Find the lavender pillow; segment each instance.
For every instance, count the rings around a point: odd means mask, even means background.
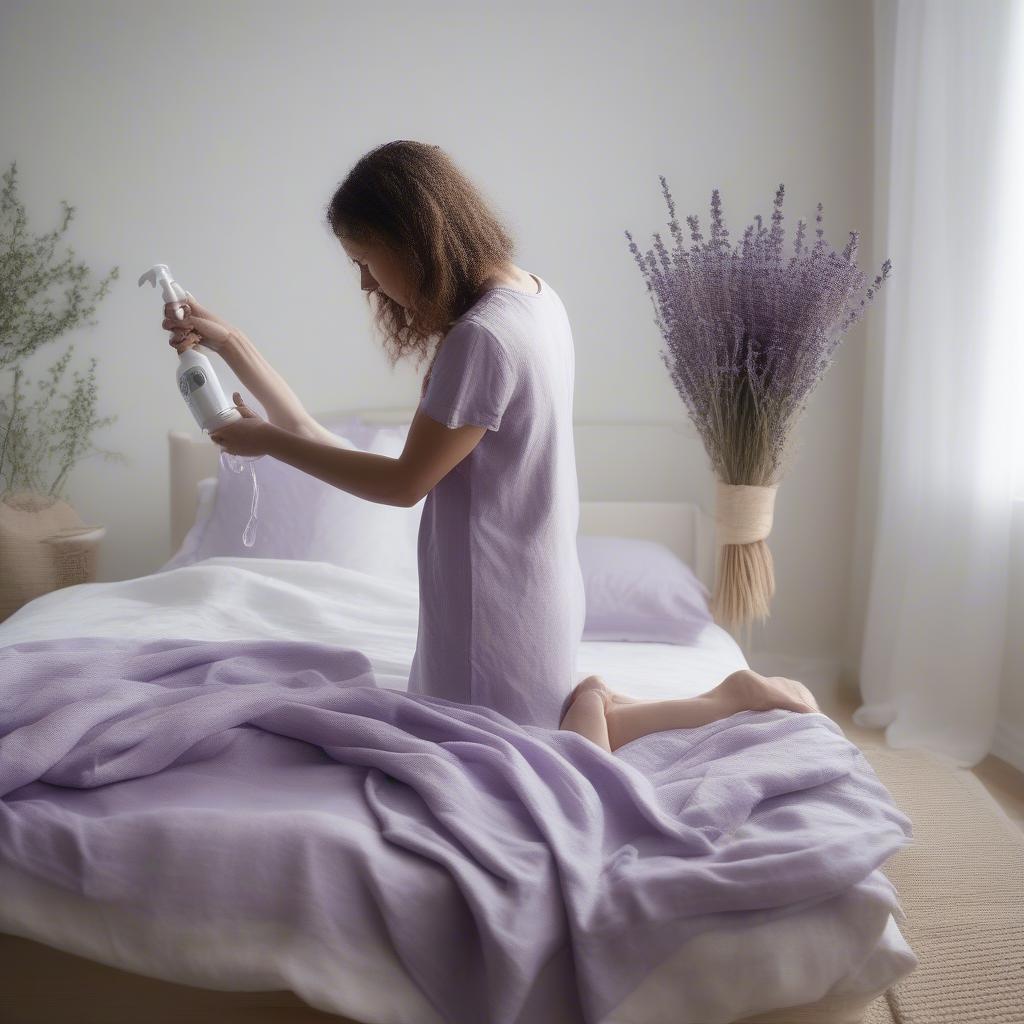
[[[422,502],[410,509],[367,501],[269,456],[254,463],[259,490],[254,545],[246,548],[241,537],[249,518],[252,500],[252,479],[248,469],[237,475],[221,463],[213,503],[199,537],[194,540],[184,561],[177,555],[174,567],[216,556],[289,559],[320,561],[417,585],[417,535]],[[375,428],[355,418],[326,427],[357,449],[394,457],[402,452],[409,426]],[[365,449],[353,438],[369,439]]]
[[[641,539],[588,535],[577,535],[577,548],[584,581],[586,612],[583,640],[640,641],[690,645],[713,619],[708,605],[709,591],[691,569],[663,544]]]

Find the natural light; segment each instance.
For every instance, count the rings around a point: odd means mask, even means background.
[[[1005,317],[999,318],[1012,329],[1012,337],[1008,342],[1008,368],[1017,384],[1019,400],[1014,403],[1013,416],[1010,421],[1017,443],[1010,449],[1016,453],[1016,484],[1014,492],[1019,500],[1024,501],[1024,394],[1020,394],[1020,385],[1024,377],[1024,322],[1020,319],[1018,306],[1021,283],[1024,278],[1024,251],[1021,246],[1021,229],[1024,224],[1024,176],[1020,175],[1024,162],[1024,5],[1016,4],[1014,9],[1013,54],[1003,119],[1006,142],[1000,167],[999,186],[1004,201],[998,204],[1010,228],[1002,232],[999,244],[1004,247],[1006,257],[1004,264],[1007,268],[1006,287],[996,291],[1006,304]]]

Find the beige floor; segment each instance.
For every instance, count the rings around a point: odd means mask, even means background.
[[[977,777],[1009,816],[1024,831],[1024,774],[994,755],[989,755],[970,771]],[[823,711],[839,724],[848,738],[859,746],[866,744],[885,745],[883,730],[868,729],[857,725],[852,721],[852,713],[859,703],[854,695],[844,693],[830,706],[819,700]]]

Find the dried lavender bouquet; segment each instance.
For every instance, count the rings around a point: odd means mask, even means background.
[[[793,254],[787,261],[782,257],[784,184],[778,187],[770,232],[760,221],[747,227],[741,244],[730,250],[717,187],[712,193],[711,241],[705,244],[697,216],[687,217],[693,245],[685,247],[666,179],[660,176],[676,247],[669,254],[659,233],[654,233],[655,247],[642,256],[629,231],[624,232],[651,294],[658,326],[667,345],[660,355],[702,439],[716,475],[716,538],[719,550],[715,589],[710,608],[716,621],[730,627],[767,617],[775,585],[771,554],[765,541],[772,527],[775,495],[781,479],[793,429],[847,329],[857,320],[892,268],[888,258],[858,307],[849,308],[849,300],[868,280],[855,264],[859,233],[854,231],[840,255],[823,238],[821,202],[817,205],[818,240],[810,249],[803,244],[806,221],[799,219]]]

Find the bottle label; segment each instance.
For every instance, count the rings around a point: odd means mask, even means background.
[[[197,390],[206,383],[206,377],[201,368],[197,367],[192,367],[182,374],[179,380],[179,388],[184,398],[188,400],[191,393]]]

